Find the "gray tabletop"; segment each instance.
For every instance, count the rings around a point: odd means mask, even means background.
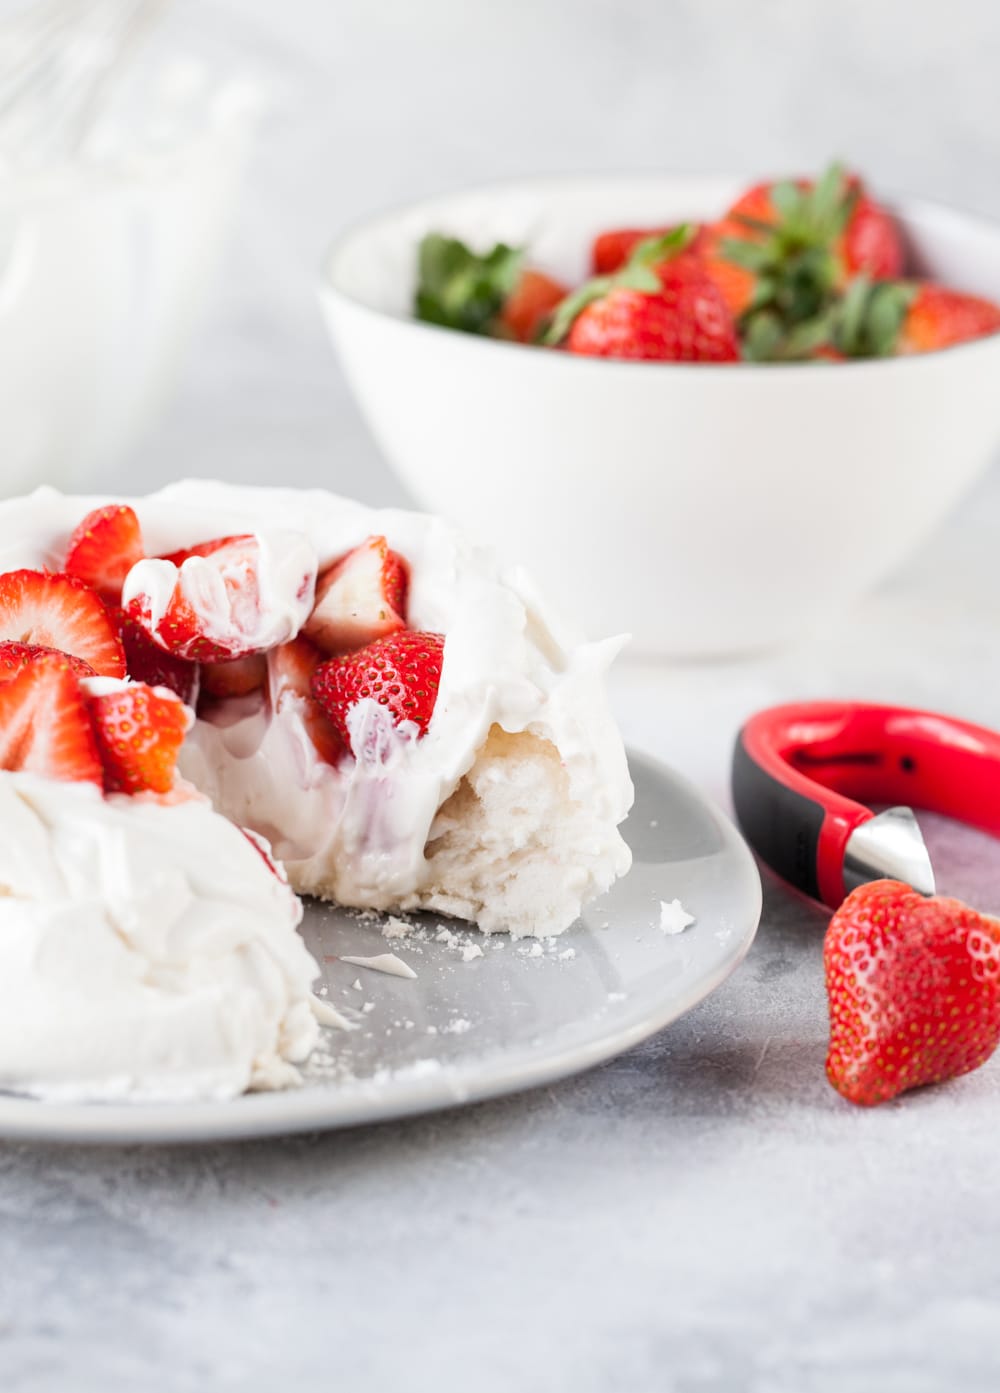
[[[824,1082],[823,913],[768,880],[761,933],[744,966],[714,995],[668,1031],[613,1063],[550,1089],[420,1120],[345,1133],[203,1148],[95,1150],[0,1144],[0,1380],[5,1393],[285,1389],[296,1382],[351,1389],[668,1393],[930,1393],[1000,1387],[1000,1266],[996,1238],[1000,1065],[870,1112],[850,1108]],[[92,484],[135,491],[183,474],[328,485],[382,503],[401,496],[364,432],[329,353],[312,295],[311,270],[336,222],[415,193],[525,171],[608,167],[809,168],[846,146],[883,181],[1000,212],[1000,195],[979,176],[995,166],[997,9],[987,3],[917,4],[698,3],[507,6],[432,1],[417,7],[221,0],[213,7],[215,34],[291,74],[263,148],[213,313],[167,419],[134,459]],[[612,688],[627,739],[669,761],[724,803],[730,742],[743,715],[778,699],[840,694],[939,707],[992,726],[1000,722],[996,539],[1000,522],[1000,476],[994,474],[905,568],[836,627],[787,653],[736,665],[621,667]],[[927,828],[944,887],[1000,911],[1000,863],[990,840],[933,823]],[[673,133],[648,154],[649,129]]]

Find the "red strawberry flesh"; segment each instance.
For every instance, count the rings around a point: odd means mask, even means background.
[[[951,898],[925,898],[901,882],[884,880],[861,886],[846,899],[830,922],[824,942],[824,958],[830,1015],[830,1041],[826,1067],[830,1082],[846,1098],[860,1105],[873,1105],[891,1099],[903,1091],[967,1073],[985,1063],[1000,1042],[1000,923]]]
[[[53,658],[59,659],[80,677],[92,677],[97,675],[94,670],[87,662],[70,654],[62,653],[51,647],[7,641],[0,644],[0,681],[5,681],[40,659]]]
[[[162,686],[174,691],[183,702],[192,707],[196,706],[199,690],[200,670],[197,664],[172,655],[151,639],[144,629],[122,610],[116,610],[112,615],[118,625],[124,649],[128,677],[151,686]]]
[[[312,677],[312,691],[346,745],[351,746],[349,714],[364,699],[375,701],[389,713],[394,723],[414,722],[421,736],[426,733],[435,709],[443,661],[445,640],[441,634],[412,631],[402,631],[378,640],[365,648],[321,664]]]
[[[671,224],[642,229],[633,227],[608,230],[598,235],[593,244],[591,256],[592,273],[596,276],[612,274],[624,266],[636,245],[649,238],[661,238],[674,229]]]
[[[100,676],[125,677],[125,658],[121,640],[103,603],[93,589],[75,577],[32,570],[20,570],[0,575],[0,640],[55,649],[83,660]]]
[[[567,345],[571,352],[592,356],[669,361],[734,362],[740,357],[734,322],[719,289],[696,255],[681,255],[654,268],[662,286],[658,294],[623,287],[614,289],[582,310],[570,329]]]
[[[312,694],[312,677],[325,655],[303,635],[271,650],[267,656],[269,697],[273,711],[279,712],[293,708],[298,710],[310,740],[320,757],[328,763],[336,764],[345,751],[344,743],[325,711]]]
[[[907,353],[934,351],[995,333],[1000,332],[1000,306],[984,298],[962,293],[929,282],[918,286],[905,318],[897,351]]]
[[[129,571],[144,555],[141,527],[134,510],[126,505],[109,505],[95,510],[86,516],[71,536],[64,565],[65,572],[82,580],[94,589],[107,604],[120,604],[122,586]]]
[[[132,794],[143,792],[168,793],[174,785],[177,756],[191,719],[188,711],[176,695],[138,683],[132,683],[118,691],[90,697],[87,702],[104,771],[105,791]]]
[[[10,680],[0,685],[0,768],[9,771],[25,771],[56,780],[92,783],[102,787],[103,773],[93,729],[77,675],[63,655],[37,659]]]

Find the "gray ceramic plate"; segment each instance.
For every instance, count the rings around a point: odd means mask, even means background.
[[[222,1103],[179,1105],[61,1105],[0,1096],[0,1136],[83,1142],[195,1141],[342,1127],[434,1110],[536,1086],[579,1071],[621,1053],[682,1015],[720,984],[745,956],[755,934],[761,909],[761,885],[752,857],[731,824],[691,786],[658,763],[631,756],[637,799],[624,831],[635,855],[633,869],[564,936],[546,941],[487,938],[432,916],[413,916],[407,937],[387,940],[385,920],[365,920],[315,902],[306,908],[305,938],[324,970],[320,994],[355,1026],[351,1031],[327,1030],[301,1089],[250,1095]],[[414,980],[342,963],[343,955],[373,956],[392,951],[418,974]],[[660,928],[660,902],[678,898],[697,921],[678,935],[666,935]]]

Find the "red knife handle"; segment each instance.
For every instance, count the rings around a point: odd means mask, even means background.
[[[869,802],[932,809],[1000,836],[1000,734],[951,717],[918,710],[859,703],[814,702],[772,708],[752,717],[739,732],[734,750],[732,784],[735,809],[743,834],[760,857],[793,886],[835,908],[844,899],[843,864],[847,842],[854,829],[872,816]]]

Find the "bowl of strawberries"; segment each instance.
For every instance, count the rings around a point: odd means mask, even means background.
[[[371,219],[338,239],[325,264],[321,291],[326,317],[349,381],[383,451],[417,501],[516,556],[563,607],[580,615],[592,634],[629,630],[639,653],[685,657],[736,654],[795,641],[832,621],[919,546],[1000,449],[1000,227],[916,198],[882,201],[855,175],[835,165],[817,178],[757,182],[659,175],[526,181],[437,198]]]

